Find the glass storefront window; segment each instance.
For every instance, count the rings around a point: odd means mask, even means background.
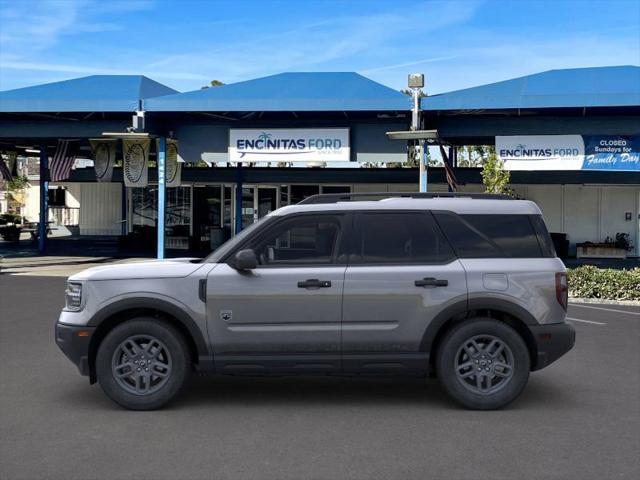
[[[190,187],[176,187],[166,189],[166,249],[188,249],[191,223],[191,196]],[[134,235],[143,238],[155,238],[157,225],[157,203],[158,191],[156,186],[151,186],[143,188],[131,188],[131,230]]]
[[[212,186],[194,187],[193,194],[193,217],[194,249],[204,252],[208,252],[215,248],[225,241],[227,237],[223,229],[223,203],[222,192],[223,186]]]
[[[233,231],[232,220],[233,204],[235,200],[233,196],[233,190],[231,186],[224,186],[224,199],[223,220],[224,224],[223,226],[229,233]]]
[[[290,203],[295,204],[310,196],[315,195],[320,193],[320,189],[319,185],[291,185],[291,190]]]
[[[322,186],[322,193],[325,194],[331,194],[350,193],[351,191],[351,187],[347,185],[329,185],[327,186]]]
[[[290,204],[289,201],[289,192],[288,185],[281,185],[280,188],[280,196],[281,194],[280,201],[280,207],[282,207]]]
[[[191,187],[173,187],[166,189],[166,237],[165,244],[167,249],[176,249],[185,250],[189,249],[189,243],[191,219]]]
[[[145,188],[131,188],[131,221],[132,231],[135,232],[147,227],[156,227],[157,213],[157,188],[153,187]]]

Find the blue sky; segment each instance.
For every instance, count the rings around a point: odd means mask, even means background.
[[[546,1],[507,0],[465,1],[340,0],[256,1],[133,0],[127,1],[61,0],[0,0],[0,90],[8,89],[93,74],[143,74],[182,91],[198,89],[213,78],[229,83],[286,71],[356,71],[399,90],[406,85],[406,74],[417,70],[427,75],[427,92],[433,94],[557,68],[630,64],[640,65],[640,0],[578,1],[564,0]]]

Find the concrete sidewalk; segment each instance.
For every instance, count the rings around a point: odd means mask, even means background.
[[[122,263],[151,260],[147,258],[117,258],[109,257],[65,256],[34,256],[28,257],[0,258],[0,274],[67,277],[83,270],[96,266],[118,263]]]

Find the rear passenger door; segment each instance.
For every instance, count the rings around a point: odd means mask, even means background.
[[[444,309],[456,303],[466,306],[467,291],[465,272],[429,211],[376,211],[354,213],[354,231],[344,285],[342,342],[343,368],[347,371],[381,371],[424,370],[427,366],[427,353],[420,352],[422,339],[430,321]]]

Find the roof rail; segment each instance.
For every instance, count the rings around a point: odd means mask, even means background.
[[[302,200],[297,204],[324,204],[348,201],[367,200],[367,197],[381,197],[379,198],[373,198],[370,200],[379,200],[389,198],[408,198],[421,199],[444,198],[462,198],[481,199],[504,200],[515,200],[511,196],[503,194],[473,193],[437,192],[432,193],[424,192],[364,192],[362,193],[349,193],[319,194],[313,195]]]

